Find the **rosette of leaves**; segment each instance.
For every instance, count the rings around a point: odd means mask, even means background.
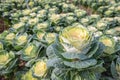
[[[23,16],[25,17],[20,17],[19,21],[20,19],[20,22],[27,23],[29,19],[29,17],[27,16]]]
[[[109,6],[109,8],[104,12],[104,16],[110,17],[114,17],[115,15],[115,7],[116,9],[115,5],[111,5],[113,6]],[[117,12],[117,9],[116,10]]]
[[[33,12],[29,14],[31,18],[34,18],[38,15],[34,12]]]
[[[13,10],[13,12],[11,12],[11,14],[9,18],[10,19],[12,20],[10,22],[13,24],[15,24],[19,22],[19,18],[23,15],[22,14],[21,10]]]
[[[31,38],[31,36],[30,36],[26,33],[22,34],[17,34],[14,41],[13,45],[14,49],[19,50],[23,49],[26,44],[30,42]]]
[[[55,40],[55,33],[46,33],[45,38],[44,36],[46,43],[47,41],[48,45],[54,42]]]
[[[32,8],[32,12],[36,12],[35,13],[39,11],[41,8],[41,6],[36,6]]]
[[[56,26],[54,27],[55,33],[58,33],[64,28],[60,26]]]
[[[58,25],[61,21],[61,16],[58,14],[51,14],[53,15],[49,15],[49,21],[54,25]]]
[[[5,36],[4,40],[6,41],[4,41],[6,45],[10,45],[13,44],[16,34],[12,32],[10,32]]]
[[[67,26],[68,25],[69,25],[75,22],[76,22],[77,18],[73,15],[69,15],[69,13],[65,18]]]
[[[119,36],[120,34],[120,27],[118,26],[115,27],[110,29],[109,29],[105,31],[105,34],[115,36]]]
[[[98,21],[99,23],[100,17],[100,16],[95,14],[93,15],[87,16],[80,19],[79,20],[82,24],[88,26],[89,25],[93,25],[97,23]]]
[[[99,8],[98,7],[98,12],[100,12],[103,16],[108,17],[112,17],[119,16],[119,7],[120,3],[119,2],[117,3],[112,3],[112,1],[110,2],[111,4],[110,5],[102,6]],[[103,11],[103,12],[102,13],[102,11]]]
[[[103,18],[100,20],[106,23],[107,23],[108,27],[107,29],[110,29],[115,27],[119,25],[119,20],[116,16],[116,18]]]
[[[46,33],[42,31],[38,31],[36,34],[36,39],[40,41],[42,41],[43,40]]]
[[[29,28],[32,28],[39,23],[39,18],[35,17],[36,18],[30,18],[28,21]]]
[[[26,72],[23,76],[22,74],[21,79],[16,78],[16,80],[27,80],[25,79],[32,80],[37,80],[37,78],[33,77],[32,73],[33,72],[30,71]]]
[[[85,17],[80,19],[80,23],[86,26],[88,26],[90,23],[90,21],[88,17]]]
[[[59,8],[55,6],[56,7],[49,8],[48,11],[49,9],[49,14],[55,14],[59,13]]]
[[[104,36],[106,35],[102,36],[99,38],[99,41],[103,43],[105,46],[105,50],[104,51],[105,53],[110,55],[111,54],[118,52],[120,49],[120,48],[119,44],[117,44],[118,42],[113,38],[109,36]]]
[[[0,40],[3,40],[8,33],[10,32],[6,30],[0,34]]]
[[[20,23],[13,24],[11,29],[12,29],[16,32],[25,32],[26,31],[26,27],[24,22],[18,22]]]
[[[27,71],[26,72],[22,71],[18,72],[16,75],[16,77],[17,75],[16,80],[27,80],[25,79],[30,80],[50,80],[49,71],[49,70],[46,63],[47,59],[46,58],[42,59],[44,58],[40,59],[39,59],[32,61],[35,63],[32,63],[31,68]]]
[[[74,11],[74,10],[76,7],[72,4],[62,3],[62,12],[66,13],[69,12]]]
[[[43,10],[39,10],[37,13],[37,17],[41,23],[42,22],[45,20],[46,20],[47,16],[47,12],[48,13],[46,9],[41,9]]]
[[[99,30],[103,30],[103,31],[108,28],[108,26],[107,22],[105,22],[101,20],[96,23],[96,28]]]
[[[99,7],[109,5],[111,3],[107,0],[100,0],[94,1],[96,0],[93,1],[91,0],[91,3],[92,5],[89,4],[91,8],[94,8],[92,9],[97,10]]]
[[[90,32],[96,33],[94,32],[98,31],[96,27],[92,25],[88,26],[87,27]]]
[[[15,55],[13,51],[10,51],[8,52],[4,50],[3,50],[1,51],[0,52],[0,75],[4,75],[9,73],[13,71],[13,67],[14,67],[17,60],[15,57]]]
[[[51,35],[47,35],[47,33],[45,31],[37,31],[35,36],[32,38],[38,41],[45,49],[49,43],[49,42],[52,42],[54,39],[53,40],[51,38],[53,38],[53,36],[51,32]],[[49,34],[49,33],[48,34]],[[49,37],[48,37],[49,36]],[[47,39],[47,40],[46,39]],[[50,41],[51,40],[51,41]],[[49,41],[49,42],[48,42]],[[44,49],[43,49],[44,50]]]
[[[22,15],[25,16],[29,15],[31,12],[31,10],[29,9],[26,9],[22,10]]]
[[[94,24],[95,23],[99,20],[101,19],[100,15],[95,14],[93,15],[88,16],[90,21],[90,24]]]
[[[40,78],[45,78],[47,76],[48,70],[46,62],[46,60],[37,60],[36,62],[31,69],[31,70],[33,74],[33,76]]]
[[[94,80],[99,79],[98,75],[106,69],[104,68],[103,67],[103,62],[100,58],[101,54],[102,54],[104,49],[104,45],[101,43],[97,41],[93,38],[91,33],[85,27],[80,25],[75,25],[77,26],[73,26],[64,28],[58,36],[56,36],[56,41],[47,48],[46,52],[49,59],[48,59],[47,63],[48,67],[52,68],[53,70],[51,75],[51,79],[54,80],[60,80],[58,79],[65,80],[79,80],[83,79],[88,80]]]
[[[34,40],[32,42],[29,43],[23,48],[23,50],[20,51],[21,52],[21,58],[22,60],[28,61],[32,59],[37,59],[39,57],[39,55],[44,54],[41,52],[45,50],[43,49],[44,45],[41,44],[41,42]],[[42,50],[43,49],[43,50]]]
[[[110,7],[108,6],[102,6],[98,8],[97,11],[100,15],[101,13],[101,16],[104,16],[104,12]]]
[[[43,23],[38,23],[33,29],[34,32],[40,31],[44,31],[47,30],[47,29],[49,26],[50,25],[49,22],[41,22]]]
[[[44,9],[50,9],[52,7],[48,4],[47,3],[44,7]]]
[[[82,18],[86,16],[87,14],[87,12],[83,10],[75,9],[75,11],[74,12],[77,18]]]
[[[96,31],[95,33],[94,31],[94,36],[97,37],[99,37],[103,35],[103,32],[101,31]]]

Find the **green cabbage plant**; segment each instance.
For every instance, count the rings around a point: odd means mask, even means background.
[[[67,28],[65,28],[64,30],[62,30],[62,32],[60,33],[60,41],[61,41],[61,43],[65,48],[68,52],[70,48],[68,48],[68,50],[67,50],[67,47],[65,47],[65,45],[70,45],[76,48],[77,50],[81,51],[82,50],[87,47],[91,43],[92,37],[91,36],[93,35],[91,33],[89,33],[89,31],[86,28],[81,25],[77,25],[77,26],[71,26],[71,27],[67,27]],[[77,35],[76,35],[77,34]]]
[[[37,41],[33,41],[33,42],[28,43],[23,49],[21,52],[21,59],[27,61],[28,61],[32,59],[36,59],[38,57],[41,50],[43,46]]]
[[[118,51],[119,49],[119,47],[117,47],[117,41],[115,41],[115,39],[111,37],[107,36],[101,36],[99,40],[99,41],[103,43],[106,47],[104,51],[104,52],[108,54],[112,54]]]
[[[8,52],[4,50],[2,51],[0,51],[0,75],[4,75],[9,73],[13,71],[13,67],[15,66],[17,59],[15,59],[15,55],[13,51],[10,51]]]
[[[49,80],[50,78],[51,77],[47,77],[48,73],[48,68],[47,67],[46,60],[40,59],[41,60],[36,60],[34,65],[33,63],[33,66],[29,69],[30,70],[26,72],[25,75],[23,74],[22,73],[21,80],[27,80],[25,79],[32,80]]]
[[[88,31],[86,27],[77,24],[76,26],[72,26],[64,28],[56,37],[56,41],[49,46],[48,47],[46,51],[48,58],[49,58],[47,62],[48,68],[49,66],[52,70],[53,69],[51,77],[52,80],[59,80],[57,79],[66,80],[95,80],[101,78],[96,75],[98,75],[102,72],[106,70],[105,69],[103,66],[103,61],[99,59],[101,55],[102,54],[104,49],[104,45],[95,38],[93,38],[91,33]]]
[[[15,38],[16,35],[14,35],[16,34],[11,32],[7,34],[4,39],[7,45],[12,44],[13,44],[13,42]]]
[[[16,35],[15,40],[13,46],[16,50],[19,50],[23,48],[30,40],[30,35],[29,37],[27,33],[23,33],[25,34]]]

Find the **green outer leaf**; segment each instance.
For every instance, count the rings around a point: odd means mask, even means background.
[[[32,65],[35,61],[35,59],[32,59],[28,61],[25,65],[27,67],[32,67]]]
[[[117,43],[115,47],[115,53],[120,51],[120,43]]]
[[[38,54],[36,54],[37,52],[37,48],[34,44],[30,44],[27,46],[34,45],[34,47],[30,53],[30,55],[23,54],[21,55],[21,59],[29,61],[27,60],[29,60],[36,57],[34,56]],[[24,53],[26,52],[24,51],[23,51]]]
[[[78,52],[74,53],[76,52],[66,52],[61,54],[64,58],[74,60],[72,61],[77,60],[83,60],[88,58],[85,54],[81,53],[76,53]]]
[[[111,73],[114,79],[115,78],[117,80],[117,78],[118,78],[116,69],[114,61],[112,61],[110,71],[111,69]]]
[[[6,66],[6,68],[0,70],[0,75],[4,75],[9,74],[9,73],[14,71],[14,67],[16,66],[16,61],[17,63],[18,59],[14,59],[10,61]]]
[[[90,46],[92,46],[88,53],[87,54],[88,57],[91,57],[95,54],[99,47],[99,43],[97,42],[95,43],[94,43]]]
[[[51,79],[54,80],[70,80],[68,78],[71,76],[68,76],[67,71],[62,68],[55,68],[52,72]]]
[[[43,46],[41,46],[40,42],[34,41],[30,43],[25,47],[29,47],[27,46],[33,45],[34,46],[30,54],[31,55],[22,54],[21,57],[22,60],[29,61],[30,59],[37,58],[39,54],[39,53],[41,50]],[[23,54],[24,53],[26,52],[24,50],[27,48],[23,49]]]
[[[70,62],[64,61],[64,63],[65,65],[70,67],[80,69],[87,68],[91,66],[93,66],[97,64],[97,61],[94,59],[87,59],[89,60],[79,61]]]
[[[69,61],[73,61],[71,59],[67,59],[65,58],[61,55],[62,51],[60,51],[60,47],[59,49],[58,45],[54,44],[52,45],[54,50],[54,54],[60,58],[62,58],[64,60]]]
[[[106,70],[103,66],[104,61],[100,60],[102,61],[98,61],[96,65],[89,68],[89,70],[93,71],[95,73],[100,73],[106,71]]]
[[[96,75],[97,74],[91,71],[84,71],[80,73],[81,77],[86,80],[97,80]]]
[[[16,61],[17,63],[18,59],[14,59],[9,63],[9,67],[7,69],[11,70],[15,65],[16,67]]]
[[[103,52],[105,48],[105,46],[101,43],[100,42],[99,47],[93,56],[93,57],[97,58],[101,57],[100,56]]]
[[[56,57],[52,59],[49,59],[47,62],[47,67],[59,67],[57,68],[62,67],[64,66],[64,65],[61,59],[60,59]]]
[[[51,45],[49,46],[48,46],[46,50],[46,55],[47,53],[48,58],[54,58],[56,56],[54,50],[53,46]]]
[[[5,51],[1,51],[0,53],[0,57],[1,55],[6,56],[8,55],[8,58],[6,62],[1,64],[0,62],[0,69],[1,71],[3,67],[4,68],[9,67],[7,65],[11,63],[9,62],[13,61],[11,60],[15,58],[15,56],[13,52],[12,51],[8,52],[4,50]]]
[[[13,41],[14,43],[12,46],[17,50],[19,50],[23,48],[26,44],[30,42],[32,36],[28,36],[28,34],[26,33],[20,35],[16,35],[15,41]],[[27,37],[27,41],[21,44],[18,43],[18,40],[19,36],[26,36]]]

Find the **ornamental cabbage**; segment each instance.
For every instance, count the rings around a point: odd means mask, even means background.
[[[106,47],[104,51],[105,53],[110,54],[114,53],[115,51],[115,44],[116,46],[115,40],[111,37],[105,36],[101,36],[99,40],[99,41],[103,43]]]
[[[27,80],[25,79],[30,80],[39,80],[37,78],[33,77],[32,72],[33,71],[29,71],[27,72],[22,76],[21,80]]]
[[[30,13],[30,17],[34,18],[35,16],[36,18],[36,13]]]
[[[20,20],[22,22],[27,22],[29,19],[29,17],[27,16],[23,17],[21,17]]]
[[[55,41],[55,33],[48,33],[45,35],[45,39],[48,43],[49,44],[50,44]]]
[[[66,44],[70,45],[74,47],[80,51],[87,47],[88,45],[89,43],[90,45],[91,38],[92,37],[90,32],[89,34],[89,31],[84,27],[80,25],[76,25],[76,26],[67,27],[64,29],[63,30],[60,34],[59,36],[60,38],[61,44],[65,47]]]
[[[32,43],[30,43],[24,48],[23,53],[21,56],[21,59],[28,61],[29,60],[37,57],[38,53],[39,44],[34,42]]]
[[[24,26],[25,26],[25,23],[21,22],[18,23],[13,25],[13,27],[15,30],[19,29]]]
[[[42,23],[37,24],[36,29],[37,27],[37,30],[45,29],[50,25],[46,22]]]
[[[41,60],[37,62],[33,65],[32,70],[34,76],[39,77],[44,77],[47,71],[47,66],[45,61]]]
[[[96,28],[99,30],[105,30],[107,27],[107,23],[102,21],[98,21],[96,25]]]
[[[28,41],[28,37],[27,33],[24,34],[16,36],[15,41],[15,42],[14,45],[15,43],[14,48],[18,50],[19,50],[25,46]]]
[[[0,51],[0,70],[9,66],[6,65],[9,64],[10,61],[15,58],[15,56],[13,52],[11,50],[10,52],[4,51]]]
[[[49,18],[51,22],[55,24],[59,23],[59,22],[61,18],[61,16],[57,14],[53,14],[49,16],[51,17]]]
[[[15,34],[14,33],[10,33],[4,38],[7,40],[13,40],[15,38]]]
[[[25,17],[25,15],[28,15],[32,12],[31,11],[30,9],[26,9],[22,11],[22,13]]]
[[[5,38],[5,42],[9,43],[7,44],[12,44],[14,39],[15,39],[15,33],[11,33],[7,34]]]
[[[29,25],[32,26],[36,25],[39,21],[39,19],[37,18],[32,18],[34,19],[30,19],[28,22]]]

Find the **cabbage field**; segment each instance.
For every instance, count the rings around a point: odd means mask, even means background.
[[[120,80],[120,0],[0,0],[0,20],[4,22],[5,26],[4,31],[2,30],[0,34],[0,80]],[[3,27],[1,23],[0,24],[0,30]]]

